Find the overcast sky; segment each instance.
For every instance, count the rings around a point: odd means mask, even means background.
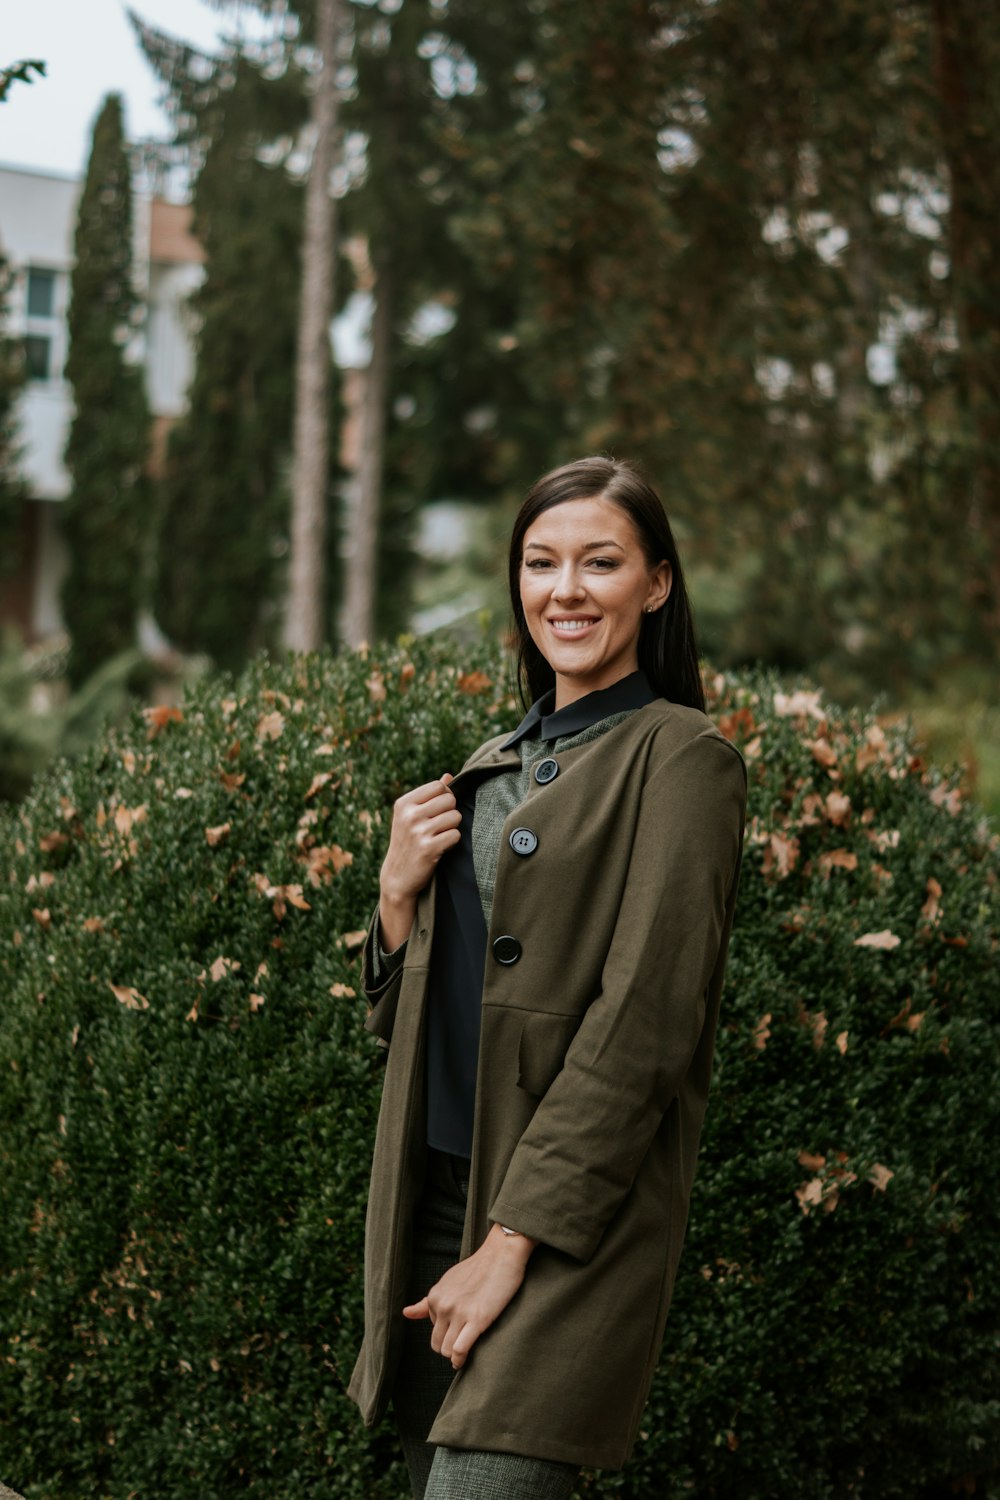
[[[82,175],[87,160],[91,128],[103,97],[114,90],[125,99],[126,127],[131,140],[170,137],[167,119],[157,102],[159,86],[137,43],[122,0],[0,0],[0,66],[27,59],[41,59],[47,63],[47,76],[28,85],[15,83],[0,110],[0,163],[68,175]],[[211,49],[219,34],[254,33],[261,25],[235,0],[223,10],[202,0],[132,0],[132,8],[148,22],[200,48]]]

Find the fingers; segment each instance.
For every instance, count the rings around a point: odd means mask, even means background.
[[[462,820],[457,808],[445,810],[437,815],[428,818],[424,826],[425,833],[433,837],[445,832],[459,829]]]
[[[417,804],[423,804],[443,794],[447,789],[448,783],[455,778],[449,773],[444,773],[440,778],[421,785],[404,794],[396,801],[401,802],[410,801]],[[448,793],[452,806],[454,802],[454,795]]]
[[[439,1307],[435,1310],[430,1310],[434,1289],[424,1301],[428,1306],[428,1312],[433,1324],[430,1343],[432,1350],[450,1361],[456,1370],[464,1365],[472,1348],[479,1337],[490,1325],[491,1319],[470,1318],[457,1309],[445,1311]]]
[[[447,827],[456,827],[461,821],[454,794],[437,782],[429,785],[433,795],[423,795],[429,787],[419,788],[398,798],[393,807],[393,833],[418,838]]]
[[[465,1364],[469,1353],[479,1335],[479,1331],[472,1324],[466,1323],[452,1342],[449,1350],[446,1340],[441,1352],[449,1357],[453,1367],[457,1370]]]
[[[428,1299],[426,1296],[417,1303],[407,1306],[402,1309],[404,1316],[412,1320],[416,1320],[431,1317]]]

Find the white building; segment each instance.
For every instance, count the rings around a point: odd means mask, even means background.
[[[58,512],[70,484],[62,461],[72,413],[72,394],[63,376],[67,349],[66,318],[80,180],[0,165],[0,248],[15,276],[8,298],[7,333],[24,340],[27,383],[17,409],[22,469],[30,494],[22,515],[22,558],[18,573],[0,575],[0,626],[14,624],[28,640],[41,638],[60,629],[59,590],[63,564]],[[153,423],[152,464],[162,457],[166,430],[182,412],[193,363],[193,339],[187,300],[201,279],[203,254],[190,232],[190,207],[138,192],[134,196],[135,278],[147,315],[134,352],[144,366]]]

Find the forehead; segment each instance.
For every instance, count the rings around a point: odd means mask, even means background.
[[[592,497],[566,501],[550,508],[537,517],[526,530],[523,543],[525,549],[532,544],[566,548],[584,547],[593,542],[617,541],[624,549],[639,542],[638,533],[630,517],[615,503],[602,497]]]

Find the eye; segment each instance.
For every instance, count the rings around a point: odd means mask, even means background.
[[[543,558],[535,558],[524,561],[524,567],[529,570],[536,571],[551,566],[550,560]]]
[[[608,571],[617,567],[618,563],[617,559],[602,557],[591,559],[591,564],[602,571]]]

